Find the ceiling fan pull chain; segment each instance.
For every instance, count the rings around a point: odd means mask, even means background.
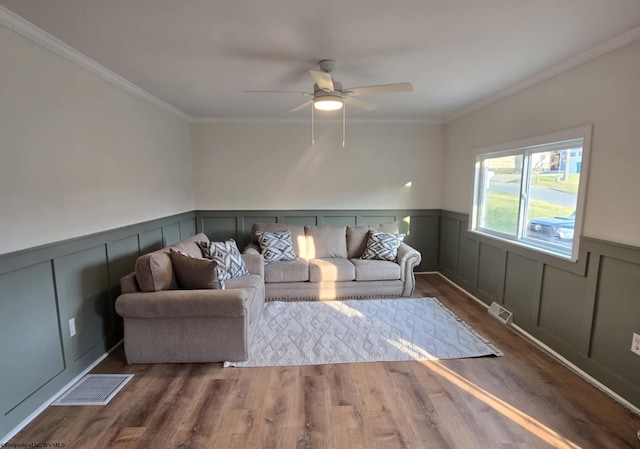
[[[312,105],[311,112],[311,135],[312,147],[315,147],[314,130],[314,108]]]
[[[343,136],[342,143],[342,147],[345,148],[346,136],[346,106],[343,106],[342,110],[343,114],[342,120]]]

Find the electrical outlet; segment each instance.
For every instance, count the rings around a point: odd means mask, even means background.
[[[633,333],[631,351],[638,355],[640,355],[640,335],[635,333]]]
[[[73,318],[69,320],[69,327],[70,337],[74,337],[76,334],[76,332],[75,319]]]

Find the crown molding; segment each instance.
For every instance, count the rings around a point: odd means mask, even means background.
[[[187,121],[191,121],[192,117],[180,110],[152,95],[83,54],[14,13],[4,6],[0,6],[0,24],[10,29],[58,55],[117,87],[167,112],[174,114]]]
[[[604,55],[639,39],[640,39],[640,24],[616,36],[547,69],[517,83],[512,86],[480,100],[474,103],[460,111],[446,118],[445,123],[452,121],[476,110],[509,96],[566,72],[585,63]]]
[[[310,117],[282,118],[276,118],[226,117],[217,118],[215,117],[196,117],[191,119],[191,123],[202,124],[299,124],[310,125]],[[383,124],[406,125],[420,124],[429,125],[440,125],[445,123],[445,120],[418,119],[363,118],[359,117],[347,117],[345,125],[354,124]],[[315,120],[317,124],[342,124],[342,118],[324,118]]]

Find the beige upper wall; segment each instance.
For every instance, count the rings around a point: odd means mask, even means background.
[[[5,27],[0,26],[0,209],[0,254],[165,216],[193,209],[190,130],[189,123],[117,88]]]
[[[342,125],[316,121],[315,148],[311,144],[311,123],[193,124],[194,200],[197,209],[374,209],[397,208],[440,208],[442,195],[443,125],[407,124],[373,124],[351,123],[347,122],[346,148],[342,148]]]
[[[637,196],[640,191],[640,68],[640,41],[636,41],[560,75],[454,120],[445,126],[446,151],[444,169],[444,209],[470,214],[475,148],[534,136],[588,124],[593,124],[592,148],[584,228],[585,236],[638,246],[640,242],[639,224],[640,220],[640,203]]]

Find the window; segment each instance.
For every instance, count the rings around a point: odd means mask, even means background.
[[[576,261],[584,207],[591,127],[587,126],[553,134],[478,150],[476,154],[474,195],[471,230]]]

